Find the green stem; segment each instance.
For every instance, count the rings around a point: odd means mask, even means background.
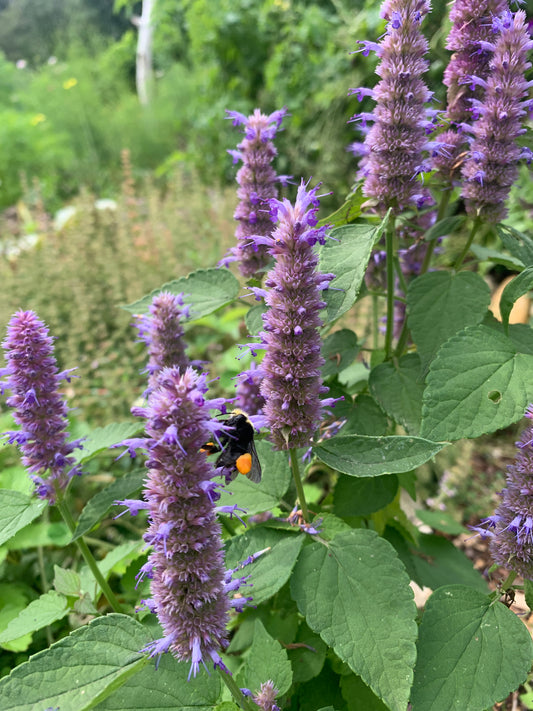
[[[462,264],[464,259],[469,251],[481,222],[480,218],[476,218],[473,223],[471,231],[467,241],[464,248],[460,254],[454,265],[454,270],[458,271]]]
[[[407,318],[405,318],[402,326],[402,330],[399,337],[396,348],[394,352],[394,356],[399,357],[403,354],[406,347],[409,335],[409,329],[407,323]]]
[[[302,513],[305,522],[309,522],[309,514],[303,488],[302,480],[300,475],[298,457],[296,449],[292,448],[289,451],[291,467],[293,476]]]
[[[430,265],[431,261],[437,242],[437,238],[429,242],[419,275],[425,274]],[[438,222],[443,219],[450,201],[451,193],[451,188],[444,190],[441,202],[439,206],[436,222]]]
[[[391,216],[386,233],[386,261],[387,283],[387,316],[385,342],[385,360],[390,360],[392,352],[392,345],[394,322],[394,220]]]
[[[218,667],[216,667],[222,679],[232,696],[238,706],[245,711],[257,711],[257,706],[246,698],[241,691],[231,674]]]
[[[83,538],[79,538],[75,541],[86,563],[89,567],[102,591],[104,595],[115,612],[123,612],[119,603],[107,582],[98,567],[95,559]],[[74,533],[76,527],[73,519],[67,506],[62,501],[57,503],[57,507],[61,514],[71,533]]]
[[[513,572],[510,572],[507,578],[504,582],[500,588],[500,591],[503,593],[507,591],[511,586],[517,576],[517,572],[511,571]]]
[[[379,342],[379,316],[378,297],[375,293],[372,296],[372,311],[373,343],[373,350],[377,350]]]

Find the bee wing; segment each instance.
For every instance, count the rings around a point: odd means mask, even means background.
[[[260,462],[257,453],[253,439],[249,444],[248,450],[252,458],[252,464],[251,468],[249,472],[246,476],[254,483],[258,483],[261,481],[262,471]]]

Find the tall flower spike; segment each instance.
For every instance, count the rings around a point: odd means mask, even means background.
[[[316,228],[319,199],[316,194],[319,185],[309,190],[302,180],[294,206],[287,200],[270,199],[270,214],[273,222],[278,223],[271,237],[261,238],[276,261],[265,282],[266,290],[251,290],[263,296],[269,308],[263,316],[264,330],[261,336],[266,353],[261,365],[263,376],[261,392],[265,400],[263,412],[270,425],[272,441],[279,450],[307,446],[320,421],[323,407],[333,401],[320,400],[320,394],[328,390],[323,386],[320,369],[323,363],[318,329],[322,324],[318,311],[325,305],[321,298],[321,292],[335,276],[317,272],[318,258],[312,249],[316,243],[325,244],[325,227]]]
[[[502,501],[493,515],[483,521],[483,525],[473,529],[490,538],[490,550],[494,560],[499,565],[515,572],[527,579],[533,580],[533,422],[525,429],[517,446],[517,455],[514,463],[508,466],[506,487],[502,492]],[[533,421],[533,406],[529,406],[525,414],[529,420]]]
[[[208,460],[202,446],[209,440],[216,439],[226,427],[221,421],[209,416],[209,410],[220,406],[220,400],[207,400],[206,374],[199,374],[190,367],[183,371],[175,368],[165,368],[156,374],[155,383],[146,408],[133,408],[133,413],[147,418],[145,445],[149,455],[146,465],[149,470],[144,491],[144,498],[149,510],[149,527],[144,538],[153,548],[142,574],[151,577],[152,600],[147,602],[147,607],[156,613],[164,632],[164,637],[148,645],[146,651],[155,656],[169,651],[179,659],[191,662],[191,673],[195,675],[204,661],[210,658],[216,665],[224,667],[218,652],[227,642],[226,624],[230,608],[243,606],[249,599],[241,597],[234,601],[229,600],[228,593],[235,591],[243,581],[231,579],[234,571],[227,571],[224,566],[220,525],[216,519],[215,501],[219,498],[218,487],[211,479],[219,473]],[[123,501],[133,512],[140,509],[139,502]]]
[[[5,386],[12,393],[6,403],[15,409],[14,420],[21,427],[20,431],[6,432],[9,443],[17,443],[22,453],[22,461],[29,471],[39,497],[55,504],[59,494],[67,485],[72,476],[80,474],[81,470],[76,465],[72,452],[81,445],[79,440],[68,442],[67,423],[67,404],[58,389],[62,380],[68,379],[70,371],[59,373],[53,350],[53,341],[45,325],[33,311],[20,311],[12,317],[8,326],[7,336],[2,345],[6,352],[7,367],[3,369],[0,374],[6,376]]]
[[[432,96],[422,78],[429,66],[425,57],[428,47],[427,42],[420,30],[420,23],[431,7],[428,0],[385,0],[380,14],[388,21],[385,35],[376,50],[381,62],[376,70],[381,79],[372,91],[355,89],[350,92],[359,96],[370,95],[377,102],[373,114],[355,116],[352,120],[364,119],[374,121],[365,138],[360,172],[364,180],[363,193],[375,200],[378,210],[383,213],[391,206],[397,213],[411,205],[420,205],[429,200],[429,194],[420,187],[417,176],[428,169],[423,158],[423,151],[427,141],[428,120],[425,104]]]
[[[489,64],[492,54],[489,42],[493,36],[491,25],[492,17],[500,14],[509,8],[506,0],[455,0],[450,11],[450,19],[452,26],[445,46],[454,52],[444,72],[444,83],[447,87],[447,105],[445,118],[452,126],[439,137],[446,149],[433,156],[433,166],[448,180],[452,179],[461,163],[461,156],[467,148],[467,137],[463,131],[463,126],[472,123],[472,99],[481,99],[483,92],[483,87],[464,82],[466,77],[473,75],[485,80],[489,73]]]
[[[237,195],[240,201],[233,216],[238,222],[235,234],[238,244],[230,250],[230,255],[223,260],[224,265],[232,261],[237,261],[242,275],[247,278],[252,278],[268,264],[268,256],[264,245],[255,243],[251,238],[255,235],[269,235],[272,229],[265,203],[278,194],[276,183],[283,181],[276,174],[271,164],[277,153],[273,140],[286,114],[286,108],[276,111],[269,115],[262,114],[259,109],[255,109],[254,113],[247,117],[237,112],[227,110],[228,118],[233,119],[233,126],[244,125],[245,138],[237,145],[238,151],[228,151],[233,157],[235,163],[242,159],[243,164],[237,173],[238,190]]]
[[[168,292],[161,292],[154,297],[148,313],[137,317],[136,325],[139,332],[139,337],[147,346],[149,353],[149,361],[146,369],[149,375],[148,383],[149,391],[153,388],[158,373],[165,367],[175,366],[184,370],[189,364],[189,360],[185,352],[184,331],[181,323],[182,319],[188,315],[188,310],[183,301],[183,294],[174,295]]]
[[[493,28],[496,33],[494,40],[494,54],[490,64],[490,72],[486,82],[474,76],[468,78],[474,84],[480,83],[485,86],[483,101],[472,101],[473,109],[479,117],[473,124],[473,138],[468,159],[463,167],[463,185],[462,196],[465,200],[467,212],[491,222],[499,222],[507,216],[506,200],[518,174],[518,162],[522,156],[522,151],[515,141],[522,132],[522,121],[532,102],[527,99],[530,83],[525,78],[525,73],[532,65],[527,60],[527,53],[533,46],[529,35],[525,12],[521,10],[514,14],[507,12],[493,20]]]

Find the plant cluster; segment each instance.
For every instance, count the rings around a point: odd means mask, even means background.
[[[455,0],[448,45],[454,52],[446,73],[447,109],[432,104],[429,47],[422,30],[431,10],[428,0],[385,0],[381,7],[382,35],[359,43],[360,58],[376,53],[378,83],[350,91],[369,104],[351,118],[362,136],[351,148],[360,157],[357,183],[342,207],[319,221],[320,182],[299,178],[293,199],[275,194],[278,130],[285,111],[228,114],[246,133],[240,143],[236,243],[230,255],[248,279],[243,309],[246,332],[239,347],[253,365],[240,368],[233,397],[226,377],[214,377],[228,358],[221,341],[215,363],[193,359],[189,324],[218,320],[244,295],[238,279],[225,266],[202,268],[167,283],[129,305],[148,353],[146,391],[130,412],[136,417],[88,432],[82,442],[67,438],[66,404],[58,387],[74,374],[58,372],[48,328],[34,311],[24,308],[10,318],[2,383],[21,429],[5,433],[20,448],[38,496],[11,487],[0,491],[4,549],[17,551],[44,511],[61,544],[77,549],[85,564],[47,566],[43,553],[38,557],[42,589],[29,604],[20,604],[0,633],[3,648],[27,654],[33,636],[47,630],[48,641],[0,681],[0,711],[169,708],[372,711],[484,711],[526,684],[533,657],[531,633],[512,607],[518,591],[533,610],[533,332],[529,323],[512,323],[513,304],[533,287],[533,238],[506,221],[509,194],[529,153],[523,138],[530,106],[527,57],[533,47],[524,10],[513,12],[498,1]],[[419,469],[459,440],[472,440],[518,423],[525,414],[528,425],[516,446],[499,504],[471,533],[487,539],[495,566],[477,570],[448,536],[465,530],[446,514],[415,507]],[[73,515],[72,497],[103,451],[121,450],[112,481]],[[135,260],[160,256],[132,202],[128,239]],[[516,275],[501,292],[497,318],[482,271],[487,265],[511,266]],[[356,302],[368,302],[374,332],[365,337],[349,328]],[[98,262],[119,279],[118,250]],[[412,587],[429,588],[429,597],[417,607]],[[79,624],[68,634],[68,615]],[[246,402],[248,413],[233,410]]]

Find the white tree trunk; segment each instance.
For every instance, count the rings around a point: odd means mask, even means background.
[[[150,91],[153,78],[152,57],[153,26],[151,21],[153,8],[155,4],[155,0],[143,0],[141,17],[137,19],[138,31],[138,38],[136,56],[136,87],[139,100],[142,105],[148,105],[150,100]]]

